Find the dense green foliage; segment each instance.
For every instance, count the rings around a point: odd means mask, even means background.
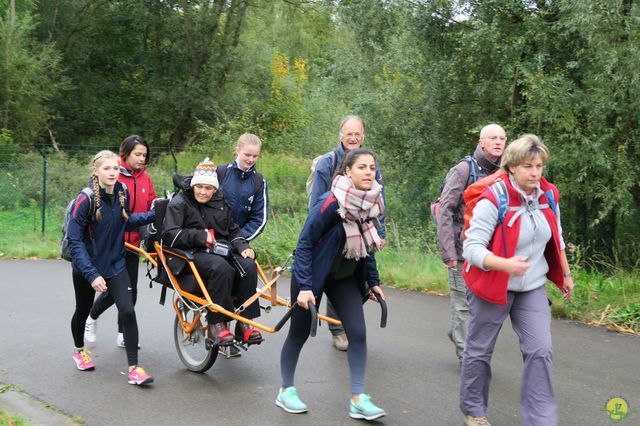
[[[640,5],[638,1],[434,0],[423,2],[404,0],[229,0],[149,1],[57,0],[22,1],[0,0],[0,152],[10,165],[12,155],[38,147],[46,153],[64,152],[71,163],[81,149],[115,148],[125,134],[144,133],[156,153],[210,148],[223,154],[242,131],[254,131],[264,140],[267,154],[310,159],[337,143],[337,123],[344,114],[357,113],[367,119],[367,144],[378,152],[386,180],[390,215],[404,240],[423,247],[433,245],[432,224],[427,220],[426,203],[433,197],[448,167],[473,149],[480,128],[491,121],[503,124],[512,140],[524,131],[539,134],[553,152],[546,174],[560,187],[565,239],[576,245],[591,267],[611,263],[628,268],[637,268],[640,239],[640,153],[638,148],[640,104]],[[36,188],[25,189],[24,203],[5,193],[0,195],[2,209],[39,200]],[[272,198],[277,210],[296,209],[290,190],[282,192],[283,199]],[[1,187],[15,186],[13,175],[2,174]],[[173,168],[170,155],[157,164]]]

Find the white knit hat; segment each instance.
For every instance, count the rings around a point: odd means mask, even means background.
[[[199,163],[194,172],[193,176],[191,180],[191,187],[197,184],[211,185],[218,189],[219,185],[216,169],[216,165],[207,157],[203,161]]]

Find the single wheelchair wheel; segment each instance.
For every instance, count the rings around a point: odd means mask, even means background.
[[[179,358],[188,370],[199,373],[205,372],[212,367],[216,360],[218,355],[218,348],[206,340],[206,328],[201,324],[200,313],[197,311],[185,309],[180,309],[183,320],[189,323],[196,323],[196,326],[191,333],[185,333],[181,326],[180,319],[176,316],[174,323],[174,341]]]

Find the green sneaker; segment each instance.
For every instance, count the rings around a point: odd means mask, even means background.
[[[280,391],[275,401],[275,404],[280,407],[284,410],[290,413],[303,413],[308,411],[307,405],[302,402],[298,396],[295,387],[289,387],[285,389]]]
[[[386,415],[385,411],[371,402],[371,397],[367,394],[362,393],[358,395],[359,402],[354,404],[353,400],[350,400],[350,404],[349,415],[352,418],[357,419],[374,420]]]

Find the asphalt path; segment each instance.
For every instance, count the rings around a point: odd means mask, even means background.
[[[70,319],[74,309],[74,298],[69,263],[64,261],[8,261],[0,261],[0,383],[20,385],[22,390],[70,415],[79,416],[89,425],[163,425],[212,423],[231,425],[337,425],[358,423],[347,417],[349,393],[349,373],[345,354],[332,348],[328,331],[325,326],[319,328],[317,337],[309,339],[302,352],[296,378],[299,395],[310,407],[310,413],[295,415],[286,413],[273,404],[280,383],[279,354],[288,326],[278,333],[265,335],[266,341],[237,358],[227,359],[220,357],[208,372],[201,375],[187,371],[181,363],[174,347],[172,332],[174,314],[169,303],[164,306],[158,305],[159,289],[149,289],[141,266],[137,312],[141,343],[140,362],[155,378],[155,384],[145,388],[128,385],[125,378],[126,359],[124,350],[115,346],[116,310],[111,308],[99,319],[98,340],[91,348],[96,366],[93,372],[77,371],[71,357],[73,344],[70,332]],[[462,415],[458,409],[459,371],[452,344],[445,335],[449,323],[448,298],[386,288],[390,315],[387,328],[379,328],[380,311],[377,304],[369,302],[365,307],[368,329],[367,391],[389,414],[374,424],[397,425],[462,425]],[[554,384],[559,404],[561,425],[611,425],[604,406],[611,397],[621,396],[629,403],[631,412],[621,424],[640,425],[640,338],[566,321],[554,320],[552,325],[554,344]],[[522,362],[515,334],[507,321],[499,337],[493,360],[493,379],[488,417],[494,426],[519,425],[519,392]],[[264,324],[274,325],[285,311],[281,307],[261,316]],[[279,285],[280,293],[288,293],[286,279]]]

